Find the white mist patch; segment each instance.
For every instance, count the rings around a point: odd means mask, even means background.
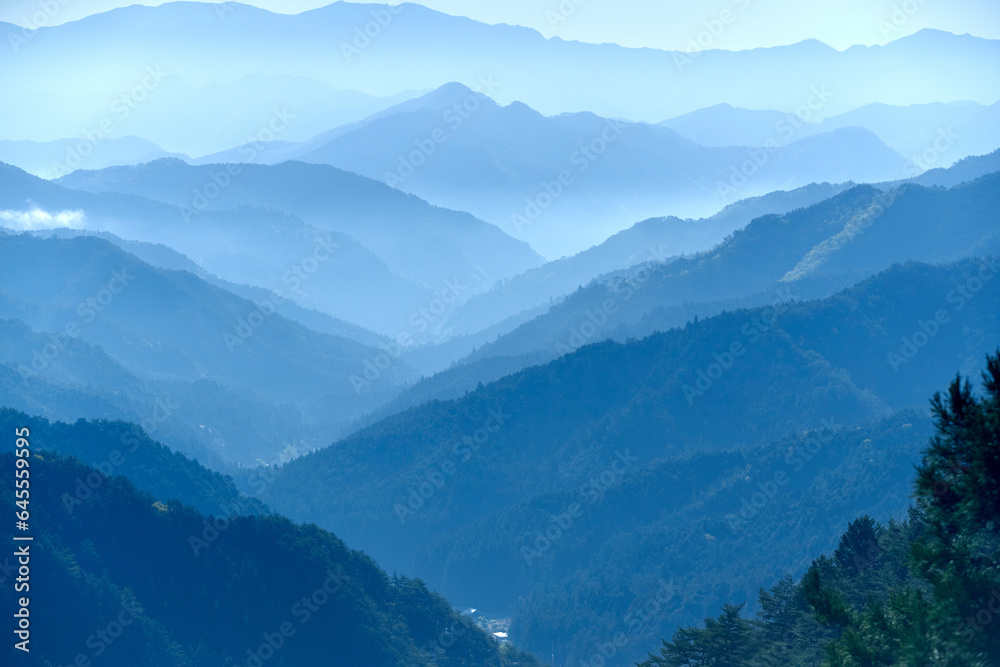
[[[83,229],[85,216],[82,210],[68,211],[61,211],[54,214],[39,208],[33,208],[26,211],[0,210],[0,225],[24,231],[32,231],[40,229],[62,228]]]

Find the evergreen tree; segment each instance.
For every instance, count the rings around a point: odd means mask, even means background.
[[[939,651],[951,657],[954,663],[1000,665],[1000,354],[990,357],[983,378],[983,398],[974,397],[970,382],[955,378],[946,397],[936,394],[932,400],[937,432],[917,472],[917,507],[927,525],[926,534],[914,544],[913,559],[916,571],[930,584],[933,592],[931,630],[940,647]]]
[[[910,564],[915,580],[892,592],[888,600],[870,599],[862,612],[856,613],[844,600],[842,592],[850,586],[837,585],[837,578],[850,569],[865,539],[879,532],[867,517],[853,523],[835,552],[838,567],[831,569],[815,562],[803,581],[806,594],[818,615],[839,630],[842,636],[827,647],[830,665],[967,665],[975,667],[1000,664],[1000,351],[987,359],[982,398],[975,397],[970,383],[956,376],[945,396],[937,392],[931,402],[936,432],[917,471],[914,515],[922,529],[911,545]]]
[[[645,667],[749,667],[755,664],[756,640],[752,622],[740,616],[745,604],[725,604],[721,616],[715,619],[705,619],[705,629],[681,628],[674,633],[672,642],[664,641],[659,656],[652,656],[641,665]]]
[[[988,357],[981,398],[974,394],[971,384],[957,377],[945,395],[935,394],[931,402],[936,431],[918,467],[914,491],[915,503],[906,522],[890,521],[885,528],[866,515],[850,523],[832,557],[818,557],[797,585],[788,576],[769,591],[759,590],[760,611],[754,624],[739,617],[742,606],[726,605],[719,619],[706,619],[704,628],[679,628],[654,657],[650,656],[640,667],[698,667],[712,665],[819,665],[834,667],[891,667],[896,665],[939,667],[990,667],[1000,664],[1000,350]]]

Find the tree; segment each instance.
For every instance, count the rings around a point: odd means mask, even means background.
[[[896,666],[985,667],[1000,665],[1000,350],[988,357],[981,398],[974,394],[971,384],[957,376],[944,396],[936,393],[931,402],[936,431],[918,467],[914,490],[915,504],[906,521],[881,526],[866,515],[850,523],[832,557],[817,558],[797,586],[789,577],[759,595],[761,610],[755,625],[738,617],[743,606],[726,605],[719,619],[706,619],[704,628],[683,628],[674,633],[672,642],[664,641],[659,656],[652,656],[639,667],[706,667],[710,665],[818,665],[820,651],[829,667],[892,667]]]
[[[850,587],[830,585],[851,568],[865,540],[874,534],[877,545],[878,529],[865,517],[851,524],[836,553],[836,569],[817,561],[802,581],[807,596],[818,616],[841,631],[841,637],[827,647],[830,665],[956,665],[983,666],[1000,664],[1000,350],[987,358],[987,368],[983,375],[983,398],[975,397],[971,384],[957,376],[950,385],[946,397],[937,392],[931,402],[936,431],[916,473],[914,521],[923,529],[911,544],[910,564],[914,581],[890,594],[887,601],[872,598],[861,613],[848,606],[839,592]]]
[[[650,656],[640,667],[740,667],[752,665],[757,643],[754,634],[754,625],[740,616],[745,604],[725,604],[719,618],[705,618],[705,629],[681,628],[674,632],[672,643],[664,640],[659,656]]]
[[[853,568],[856,572],[860,572],[874,565],[880,550],[878,543],[879,536],[875,520],[869,516],[865,515],[849,524],[847,530],[840,540],[838,547],[833,554],[841,568]]]
[[[940,648],[957,663],[976,664],[1000,664],[1000,354],[1000,350],[987,359],[987,368],[982,375],[984,395],[981,399],[973,395],[971,384],[956,376],[945,397],[935,393],[932,406],[937,431],[917,471],[916,494],[917,508],[927,525],[926,533],[914,543],[913,562],[916,570],[930,585],[934,596],[930,625]]]

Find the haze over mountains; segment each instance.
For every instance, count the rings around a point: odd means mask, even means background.
[[[67,173],[65,166],[67,155],[71,155],[81,141],[77,139],[58,139],[53,141],[37,142],[24,140],[16,141],[0,141],[0,161],[17,166],[35,175],[45,178],[56,178]],[[96,168],[122,164],[138,164],[164,157],[184,157],[180,154],[170,154],[152,142],[132,136],[127,136],[119,138],[103,140],[88,157],[88,162]]]
[[[387,186],[334,168],[291,162],[271,168],[249,165],[230,175],[220,164],[190,167],[178,161],[159,161],[135,168],[121,167],[98,174],[80,170],[59,183],[91,192],[113,191],[135,194],[178,206],[185,217],[195,216],[199,210],[226,210],[248,205],[286,211],[302,218],[305,222],[321,230],[348,234],[382,257],[398,275],[437,289],[448,279],[472,283],[471,289],[478,291],[500,280],[542,263],[540,258],[524,243],[513,240],[494,227],[463,213],[435,208],[416,198],[399,193]],[[224,182],[214,197],[195,198],[198,191],[214,183],[213,177]]]
[[[932,167],[946,167],[965,157],[993,152],[1000,137],[1000,106],[996,104],[986,106],[973,102],[962,101],[947,104],[937,103],[900,106],[870,104],[851,111],[797,127],[792,139],[828,132],[845,127],[863,127],[873,132],[883,142],[909,160],[910,176]],[[764,146],[769,140],[783,146],[789,142],[788,133],[776,131],[787,118],[786,114],[775,111],[752,111],[721,104],[695,111],[661,123],[690,140],[709,146]],[[938,154],[934,159],[924,158],[922,153],[932,149]]]
[[[691,318],[712,316],[729,309],[773,304],[826,296],[899,261],[949,262],[962,257],[1000,253],[1000,231],[996,225],[997,183],[995,174],[946,192],[907,184],[884,193],[867,185],[846,189],[826,200],[788,212],[789,200],[808,205],[808,198],[834,188],[816,188],[780,198],[773,195],[746,204],[760,211],[770,205],[775,214],[759,216],[709,251],[682,257],[655,256],[661,226],[669,230],[677,222],[668,220],[649,220],[618,236],[653,235],[643,262],[602,275],[551,305],[545,312],[505,329],[495,340],[479,345],[448,370],[424,380],[395,399],[387,409],[397,411],[433,399],[451,399],[475,388],[483,379],[495,379],[525,367],[542,363],[606,338],[623,342],[686,324]],[[516,309],[518,291],[540,292],[567,267],[554,265],[547,276],[544,267],[526,274],[523,280],[473,298],[456,311],[452,318],[483,317],[492,310]],[[587,253],[601,252],[610,241]],[[730,212],[738,219],[739,206]]]
[[[85,416],[107,418],[126,417],[140,422],[161,414],[157,429],[171,429],[182,435],[188,449],[235,461],[276,460],[287,443],[305,442],[305,450],[322,444],[323,435],[377,406],[379,394],[391,396],[415,374],[402,361],[383,371],[373,390],[361,395],[353,388],[349,376],[364,373],[365,364],[383,354],[378,348],[341,337],[318,333],[279,315],[268,301],[253,302],[211,285],[188,272],[159,270],[97,238],[41,239],[28,235],[3,235],[0,244],[5,270],[0,278],[0,318],[6,318],[2,361],[9,364],[11,391],[19,398],[8,406],[23,409],[40,402],[31,388],[37,379],[104,401],[100,409]],[[46,416],[68,418],[64,411],[45,410]],[[248,428],[243,414],[252,415],[257,422]],[[37,279],[31,269],[44,270],[45,281]]]
[[[455,628],[448,636],[451,665],[500,667],[539,664],[533,658],[498,642],[484,630],[467,621],[420,581],[387,574],[362,553],[350,549],[333,535],[313,527],[297,526],[282,517],[237,514],[204,516],[170,496],[140,491],[124,476],[101,483],[67,512],[64,500],[53,494],[43,495],[31,505],[42,529],[39,533],[52,548],[38,552],[31,563],[51,576],[30,591],[38,609],[33,617],[39,627],[59,629],[33,635],[45,656],[63,663],[85,659],[91,651],[122,663],[162,666],[219,664],[238,656],[252,663],[283,649],[282,657],[299,664],[320,662],[334,655],[345,664],[432,667],[442,628]],[[40,483],[64,490],[98,473],[76,459],[44,450],[31,467]],[[81,422],[70,429],[57,425],[77,442],[95,438],[93,432],[118,426]],[[89,623],[110,613],[114,619],[109,632],[93,632]],[[161,469],[162,482],[187,481],[185,473]],[[25,415],[3,413],[4,424],[21,423]],[[233,616],[243,613],[247,621],[239,631],[231,627]],[[10,586],[0,592],[5,609],[13,604]],[[193,477],[210,478],[210,474],[195,463]],[[4,481],[4,500],[13,500],[14,490]],[[6,451],[0,459],[13,467],[15,457]],[[16,649],[5,650],[11,660],[23,661]],[[240,573],[234,578],[219,576],[219,572]],[[270,635],[256,631],[262,627],[274,628]],[[181,615],[176,607],[191,607]]]
[[[535,31],[515,26],[483,24],[409,4],[401,6],[338,3],[296,15],[280,15],[232,2],[222,13],[212,5],[177,1],[153,8],[132,6],[42,30],[16,51],[5,52],[0,85],[23,94],[50,92],[73,95],[97,90],[110,93],[135,87],[147,66],[157,67],[196,86],[236,80],[259,73],[301,75],[333,88],[384,96],[407,90],[431,90],[453,80],[475,88],[482,79],[495,82],[498,99],[504,104],[519,100],[547,115],[577,110],[638,121],[656,122],[718,103],[791,112],[806,103],[813,86],[826,85],[834,94],[823,108],[824,117],[876,102],[901,105],[969,100],[992,105],[1000,95],[1000,81],[992,65],[999,48],[993,41],[926,30],[883,46],[851,48],[841,53],[816,41],[746,52],[706,51],[694,55],[545,39]],[[356,30],[375,20],[385,24],[364,47],[355,44]],[[759,87],[757,73],[766,70],[775,86]]]
[[[31,210],[82,212],[86,222],[76,225],[115,233],[125,238],[161,242],[180,250],[206,269],[222,277],[288,293],[296,301],[394,336],[411,327],[415,336],[426,333],[442,313],[420,316],[419,311],[444,298],[449,305],[542,261],[527,245],[505,236],[500,230],[467,214],[439,209],[378,183],[333,168],[292,163],[276,167],[190,167],[177,160],[158,161],[142,167],[119,167],[94,179],[95,190],[105,176],[113,179],[120,192],[92,194],[70,190],[6,167],[10,175],[0,186],[4,209],[30,217]],[[82,171],[70,180],[85,187],[87,175]],[[370,304],[381,301],[384,308],[372,309]],[[263,179],[275,186],[260,188]],[[402,228],[416,220],[421,224]]]
[[[0,145],[0,159],[46,177],[116,164],[134,164],[165,155],[188,156],[199,163],[297,160],[334,165],[384,182],[441,206],[469,212],[527,242],[548,259],[575,254],[642,219],[659,216],[706,217],[738,199],[817,182],[898,180],[997,148],[999,76],[981,63],[1000,58],[1000,47],[993,41],[926,30],[881,47],[855,47],[841,53],[816,42],[742,52],[675,53],[548,40],[522,27],[480,24],[413,5],[389,6],[342,3],[289,17],[230,2],[223,9],[179,1],[154,8],[131,6],[39,31],[8,55],[0,80],[6,88],[44,100],[42,112],[5,119],[10,139],[47,143]],[[260,55],[291,39],[296,47],[262,63]],[[753,83],[757,68],[767,69],[772,84],[765,89]],[[375,21],[375,39],[354,31]],[[149,144],[108,143],[137,136]],[[87,91],[75,83],[90,71]],[[207,42],[218,52],[201,57]],[[141,63],[132,74],[124,62]],[[437,35],[415,52],[412,46]],[[79,55],[63,55],[71,45]]]
[[[389,109],[353,126],[343,127],[299,145],[283,145],[256,157],[271,164],[291,159],[330,164],[377,179],[441,205],[472,212],[518,238],[524,238],[549,259],[579,252],[633,223],[662,213],[667,208],[681,216],[708,216],[735,199],[803,186],[811,182],[876,181],[905,177],[902,158],[860,127],[798,141],[781,152],[765,151],[755,157],[742,147],[710,148],[695,145],[660,127],[601,118],[590,114],[566,114],[547,118],[518,102],[502,108],[491,99],[459,84],[449,84],[423,97]],[[238,160],[246,148],[211,159]],[[795,129],[786,118],[778,127],[794,133]],[[752,170],[742,168],[750,158]]]
[[[558,361],[514,374],[450,402],[432,402],[379,422],[330,448],[291,463],[263,496],[270,506],[293,517],[335,525],[348,540],[363,545],[381,561],[416,572],[452,597],[475,591],[460,604],[483,600],[515,616],[515,629],[524,646],[541,651],[556,636],[563,650],[580,655],[596,620],[575,618],[569,608],[548,609],[565,627],[544,631],[520,615],[541,614],[539,607],[517,605],[540,581],[571,590],[545,592],[567,603],[596,575],[617,598],[631,587],[619,577],[655,580],[655,573],[690,582],[689,570],[704,557],[680,556],[712,540],[715,555],[736,537],[720,511],[690,518],[697,526],[665,561],[656,532],[670,530],[663,507],[690,497],[693,504],[707,502],[701,491],[715,485],[668,481],[658,476],[684,480],[689,458],[724,448],[755,446],[828,424],[853,425],[911,406],[919,408],[929,387],[946,380],[954,367],[974,368],[996,342],[999,283],[992,282],[934,337],[934,349],[959,353],[922,362],[888,365],[883,353],[912,332],[911,312],[925,312],[923,293],[946,295],[977,274],[979,263],[967,262],[941,269],[918,265],[895,268],[827,300],[731,312],[639,341],[590,345]],[[564,539],[535,540],[575,502],[583,508],[563,523]],[[857,432],[837,446],[843,454],[868,443],[870,433]],[[698,476],[716,467],[741,469],[744,462],[695,463]],[[628,521],[649,522],[622,530],[618,513],[603,504],[627,507]],[[633,498],[631,494],[664,494],[663,488],[679,494],[668,501]],[[826,511],[821,499],[804,500],[807,514]],[[725,369],[717,381],[700,376],[715,363]],[[608,522],[607,533],[592,534],[594,521]],[[476,584],[484,568],[499,576]],[[735,494],[728,504],[736,513],[741,502]],[[909,467],[903,458],[899,474],[908,479]],[[577,569],[581,579],[556,570]],[[731,353],[733,341],[742,345],[742,353]],[[795,567],[798,557],[793,555],[784,567]],[[802,422],[782,421],[794,413]],[[756,582],[741,594],[750,598]],[[635,554],[619,561],[622,550]],[[696,619],[703,611],[686,610]]]
[[[251,74],[237,80],[213,81],[195,87],[179,76],[152,67],[140,69],[136,80],[113,92],[90,89],[73,94],[57,89],[25,96],[15,93],[10,97],[14,104],[31,104],[37,110],[30,117],[15,113],[11,106],[0,111],[0,118],[11,127],[10,138],[46,142],[82,135],[102,144],[105,138],[123,138],[136,134],[154,143],[169,146],[171,155],[203,155],[262,138],[283,141],[301,141],[332,127],[359,120],[377,111],[413,96],[417,92],[404,92],[383,98],[352,91],[338,91],[303,76]],[[83,157],[94,168],[101,159],[96,155],[79,155],[76,142],[53,156],[44,167],[54,173],[38,173],[49,178],[63,175],[74,168],[65,164]],[[73,109],[73,116],[66,113],[66,108]],[[141,107],[143,113],[132,113]]]
[[[667,207],[676,215],[705,217],[738,199],[817,182],[884,181],[910,177],[932,166],[944,166],[966,155],[950,138],[945,160],[910,161],[888,147],[861,122],[820,131],[793,114],[777,114],[764,139],[745,132],[738,143],[715,147],[694,145],[663,126],[630,123],[583,114],[544,117],[520,103],[501,108],[494,101],[459,84],[448,84],[432,93],[385,110],[362,121],[322,133],[303,143],[281,141],[253,142],[197,160],[199,164],[254,162],[277,164],[290,160],[333,165],[380,181],[444,207],[470,211],[552,258],[579,252],[639,220],[660,215]],[[218,208],[234,202],[255,203],[240,187],[223,193],[218,199],[204,197],[202,184],[190,183],[183,194],[153,196],[174,203]],[[50,150],[32,152],[21,143],[9,150],[18,165],[42,175],[61,175]],[[110,185],[75,174],[64,183],[89,189],[116,189],[152,196],[142,185],[126,186],[117,171]],[[713,113],[695,130],[685,124],[685,132],[703,142],[713,127],[731,125]],[[103,163],[143,161],[122,157],[101,156]],[[147,146],[149,158],[158,157],[156,146]],[[921,139],[897,144],[905,151]],[[925,144],[932,147],[939,136],[930,136]]]
[[[0,51],[0,252],[0,427],[31,432],[2,465],[31,467],[30,484],[0,480],[4,503],[30,502],[34,563],[32,654],[7,647],[11,665],[97,664],[199,667],[342,664],[351,667],[630,667],[659,650],[643,667],[930,664],[990,664],[993,654],[954,640],[956,624],[985,606],[996,587],[1000,517],[985,514],[952,530],[969,549],[918,572],[922,556],[939,553],[937,514],[975,503],[919,494],[940,468],[949,493],[1000,499],[992,452],[1000,350],[1000,40],[925,29],[885,44],[837,50],[816,41],[738,51],[716,49],[710,19],[685,52],[563,41],[517,25],[490,25],[415,5],[335,4],[284,15],[238,3],[169,2],[126,7],[35,30],[0,23],[11,49]],[[91,640],[122,613],[135,621],[98,655]],[[959,374],[973,379],[985,370],[982,395],[955,384],[931,413],[927,401]],[[0,604],[24,607],[8,586],[8,565],[0,555]],[[737,30],[749,3],[732,3],[721,30]],[[954,443],[969,444],[960,465],[943,465]]]

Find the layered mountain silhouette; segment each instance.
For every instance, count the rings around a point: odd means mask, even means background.
[[[469,334],[484,330],[513,316],[560,299],[605,274],[614,273],[644,263],[659,263],[709,249],[723,241],[727,235],[745,226],[756,217],[767,214],[781,214],[817,203],[851,187],[851,183],[835,185],[824,183],[810,185],[790,191],[776,191],[763,196],[748,198],[732,204],[710,218],[697,220],[661,217],[644,220],[594,246],[572,256],[553,261],[502,282],[488,292],[473,297],[461,305],[449,319],[449,326],[458,333]]]
[[[974,102],[917,104],[903,107],[884,104],[871,104],[815,122],[807,122],[777,111],[739,109],[725,103],[698,110],[661,123],[692,141],[709,146],[765,146],[769,141],[784,145],[790,140],[846,127],[862,127],[871,131],[884,143],[907,159],[904,169],[914,175],[933,168],[947,167],[965,157],[990,153],[1000,147],[1000,102],[987,106]]]
[[[67,166],[67,161],[73,164],[72,155],[82,145],[87,145],[87,141],[80,139],[63,139],[45,142],[0,140],[0,161],[20,168],[39,177],[50,179],[66,175],[73,169]],[[90,150],[86,163],[93,168],[102,168],[107,166],[142,163],[165,157],[185,158],[179,154],[171,154],[152,142],[132,136],[120,138],[104,140]]]
[[[20,514],[0,535],[31,547],[30,606],[10,585],[19,556],[0,557],[0,606],[30,609],[32,651],[4,650],[12,665],[114,664],[197,667],[337,664],[352,667],[578,667],[582,665],[796,663],[921,664],[949,655],[977,617],[995,583],[996,513],[981,499],[1000,496],[988,458],[1000,324],[1000,40],[916,28],[938,19],[895,6],[878,45],[836,49],[817,40],[728,52],[715,40],[749,8],[740,1],[693,29],[689,47],[679,51],[566,41],[518,25],[489,24],[417,6],[343,2],[286,15],[235,2],[170,2],[98,12],[38,3],[27,27],[2,23],[0,136],[0,427],[10,438],[0,496]],[[544,10],[550,22],[587,8],[568,1]],[[986,368],[983,399],[954,375],[976,378]],[[962,661],[987,664],[973,643],[961,644]]]
[[[74,179],[92,178],[96,190],[104,179],[115,178],[115,187],[173,200],[168,204],[121,192],[87,193],[47,182],[5,165],[0,200],[12,227],[31,228],[59,226],[52,213],[72,212],[75,226],[114,233],[124,239],[158,242],[184,253],[207,271],[231,281],[279,291],[296,302],[394,337],[404,331],[415,338],[440,334],[442,298],[449,306],[491,286],[494,281],[536,265],[543,261],[525,245],[469,215],[437,208],[372,181],[329,167],[290,164],[282,167],[191,167],[175,159],[105,172],[73,174]],[[262,189],[260,197],[247,193],[273,176],[285,178],[286,191]],[[269,204],[299,209],[312,223],[253,199],[273,197]],[[251,199],[224,210],[215,200]],[[365,244],[337,229],[350,229],[365,239]],[[302,197],[304,189],[315,187],[316,197]],[[435,310],[433,315],[421,315],[421,308]]]
[[[200,3],[169,3],[153,8],[134,5],[39,31],[30,41],[5,53],[0,86],[26,94],[48,92],[70,95],[103,91],[112,99],[142,82],[144,66],[156,66],[196,87],[215,81],[233,81],[263,72],[304,77],[337,90],[351,90],[377,96],[393,95],[406,90],[431,90],[453,80],[475,88],[482,77],[504,103],[520,100],[545,114],[587,110],[602,116],[656,122],[723,102],[745,108],[792,112],[809,102],[812,88],[825,84],[833,94],[818,112],[827,117],[873,103],[900,105],[948,100],[969,100],[992,105],[1000,95],[1000,86],[991,66],[998,54],[998,42],[926,29],[883,46],[856,46],[840,52],[813,39],[787,46],[746,51],[672,52],[546,39],[534,30],[510,25],[488,25],[412,5],[398,6],[338,3],[296,15],[281,15],[231,2],[220,19],[218,6]],[[773,85],[759,86],[760,71],[766,71]],[[19,33],[17,26],[2,26],[5,32]]]
[[[264,207],[296,215],[316,229],[350,235],[385,261],[394,273],[439,292],[450,283],[463,283],[461,299],[491,286],[497,280],[514,275],[543,262],[525,243],[512,239],[498,229],[465,213],[433,207],[413,196],[403,194],[383,184],[328,166],[290,162],[274,166],[248,165],[217,165],[191,166],[175,160],[162,160],[143,165],[96,171],[79,171],[58,181],[63,185],[91,192],[114,192],[134,194],[182,207],[182,214],[197,215],[192,193],[207,187],[218,195],[204,198],[204,209],[210,211],[232,209],[243,206]],[[228,184],[212,189],[214,175]]]
[[[755,305],[796,298],[825,295],[896,263],[911,260],[942,262],[1000,251],[1000,236],[994,215],[1000,175],[993,174],[948,190],[905,184],[887,192],[871,186],[858,186],[804,209],[759,218],[715,248],[656,267],[639,267],[597,280],[552,307],[546,314],[526,323],[471,355],[472,359],[540,352],[556,355],[579,346],[608,337],[617,325],[628,323],[620,335],[633,336],[680,325],[697,315],[704,317],[736,305]]]
[[[13,148],[0,144],[0,159],[44,177],[62,176],[78,166],[93,169],[125,161],[108,161],[108,156],[130,156],[133,152],[108,147],[134,135],[169,148],[169,153],[160,147],[159,154],[200,156],[254,141],[258,152],[266,146],[307,139],[332,127],[350,123],[416,95],[419,91],[396,91],[385,98],[348,90],[337,90],[306,77],[283,74],[249,74],[236,80],[210,81],[198,86],[159,67],[151,67],[154,77],[140,67],[134,80],[116,90],[59,89],[27,93],[16,91],[9,96],[10,106],[0,109],[0,120],[8,130],[8,137],[26,139]],[[27,104],[36,110],[31,115],[16,112]],[[153,160],[152,151],[146,151],[146,159],[133,162]]]
[[[333,660],[346,664],[392,667],[437,665],[442,643],[447,641],[449,665],[501,667],[538,664],[533,658],[497,641],[417,580],[388,575],[365,555],[350,549],[333,534],[270,515],[201,514],[175,497],[139,491],[126,477],[106,477],[76,460],[44,450],[31,456],[32,479],[41,487],[66,490],[66,494],[44,493],[32,499],[31,513],[37,524],[35,538],[48,548],[22,547],[31,564],[49,575],[31,582],[32,618],[39,628],[59,629],[36,631],[30,644],[32,661],[67,664],[93,656],[128,664],[165,666],[260,662],[280,654],[280,660],[303,663]],[[79,444],[93,438],[105,424],[82,425],[60,430]],[[5,610],[15,606],[13,586],[5,586],[0,594]],[[0,487],[5,502],[15,502],[14,482],[5,480]],[[83,480],[96,479],[86,494],[76,491]],[[13,469],[16,457],[7,451],[0,460]],[[3,651],[12,661],[21,655],[10,646]],[[162,478],[181,477],[186,475],[162,470]],[[3,414],[4,423],[24,424]],[[235,615],[244,621],[233,628]]]
[[[741,542],[743,533],[730,525],[757,482],[772,480],[760,467],[800,472],[815,453],[834,442],[824,454],[859,465],[897,454],[890,467],[846,476],[891,481],[897,510],[906,506],[912,459],[923,437],[905,432],[909,417],[867,432],[838,430],[909,408],[922,409],[928,391],[951,378],[955,368],[976,372],[996,342],[1000,296],[997,256],[943,266],[899,265],[826,299],[731,311],[636,341],[590,345],[549,364],[526,369],[448,401],[432,401],[380,421],[333,445],[283,466],[282,477],[261,495],[271,507],[301,520],[336,526],[343,536],[387,564],[415,572],[465,604],[494,604],[500,613],[515,613],[525,645],[540,648],[550,641],[582,650],[591,616],[575,617],[574,606],[549,603],[581,595],[598,571],[606,589],[624,593],[630,582],[698,578],[703,557],[712,561],[710,580],[723,567],[741,567],[728,550]],[[835,540],[844,516],[827,504],[827,492],[843,499],[841,485],[809,495],[799,478],[796,495],[775,500],[769,515],[781,508],[780,524],[799,514],[816,518],[809,531],[819,540]],[[700,619],[699,602],[677,602],[664,627]],[[761,448],[759,462],[723,457],[710,464],[711,453]],[[798,566],[806,551],[783,550],[790,569]],[[820,463],[809,475],[840,475]],[[743,594],[752,598],[759,583],[751,577]],[[542,629],[533,624],[545,614],[554,622]],[[885,444],[889,440],[914,443],[901,450]],[[794,436],[802,439],[768,447],[768,442]],[[681,541],[665,551],[666,535]],[[762,524],[744,519],[755,535]],[[826,432],[802,437],[803,429]],[[481,578],[483,568],[500,576]]]
[[[287,444],[305,440],[307,449],[390,397],[416,375],[402,359],[382,365],[383,349],[343,337],[319,333],[280,315],[269,298],[255,301],[235,295],[188,272],[157,269],[98,237],[45,239],[23,234],[0,236],[0,251],[5,269],[0,278],[0,317],[6,318],[2,346],[11,408],[36,409],[50,417],[65,418],[74,406],[79,416],[152,420],[161,428],[166,428],[224,460],[252,462],[258,458],[276,461]],[[68,404],[57,410],[44,399],[53,385],[63,388]],[[358,391],[351,377],[367,377],[364,394]],[[377,362],[382,366],[374,378],[368,368]]]
[[[489,97],[454,83],[353,124],[332,130],[299,145],[280,145],[253,157],[273,164],[292,159],[334,165],[381,181],[443,206],[470,211],[518,238],[524,238],[550,259],[584,250],[638,220],[665,214],[708,216],[737,199],[816,182],[879,181],[906,177],[902,158],[862,128],[847,128],[818,136],[806,136],[786,147],[755,151],[736,147],[706,147],[689,142],[665,127],[602,118],[588,113],[545,117],[520,102],[501,107]],[[240,161],[246,147],[211,157],[220,161]]]

